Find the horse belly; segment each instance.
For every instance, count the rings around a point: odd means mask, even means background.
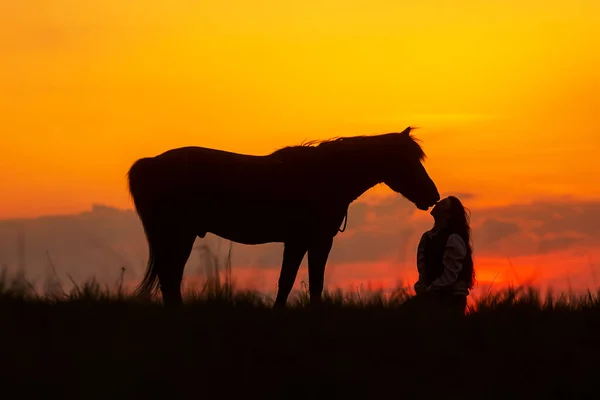
[[[233,209],[213,210],[209,209],[199,223],[203,231],[209,232],[228,240],[243,244],[253,245],[274,242],[284,242],[289,230],[289,224],[286,217],[272,210],[260,209],[252,209],[244,207],[238,207]]]

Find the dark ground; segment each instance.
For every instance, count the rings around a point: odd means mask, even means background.
[[[233,398],[391,398],[579,398],[597,396],[600,383],[600,303],[597,295],[544,302],[533,292],[495,294],[478,305],[478,311],[459,319],[413,312],[393,301],[385,301],[375,295],[369,300],[356,301],[330,300],[332,304],[317,310],[305,307],[302,302],[288,310],[273,310],[258,298],[249,294],[191,299],[178,314],[167,313],[160,304],[80,292],[58,301],[18,295],[5,290],[0,296],[0,398],[26,398],[126,399]]]

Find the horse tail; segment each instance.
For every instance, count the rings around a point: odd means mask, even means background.
[[[147,267],[144,276],[142,280],[136,289],[135,294],[139,296],[152,296],[158,291],[158,272],[155,266],[155,262],[156,232],[159,232],[155,215],[158,211],[155,206],[157,201],[157,189],[152,183],[154,160],[151,158],[141,158],[133,164],[128,172],[128,182],[129,190],[133,200],[136,211],[142,223],[149,248],[149,257]]]

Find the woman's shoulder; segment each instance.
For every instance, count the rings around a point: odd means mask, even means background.
[[[461,251],[465,251],[466,253],[466,245],[463,239],[459,234],[453,233],[448,236],[447,242],[447,246],[455,247],[460,249]]]

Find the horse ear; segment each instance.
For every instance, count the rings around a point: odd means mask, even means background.
[[[411,131],[411,130],[416,129],[410,126],[405,129],[405,130],[400,133],[404,135],[409,135]]]

